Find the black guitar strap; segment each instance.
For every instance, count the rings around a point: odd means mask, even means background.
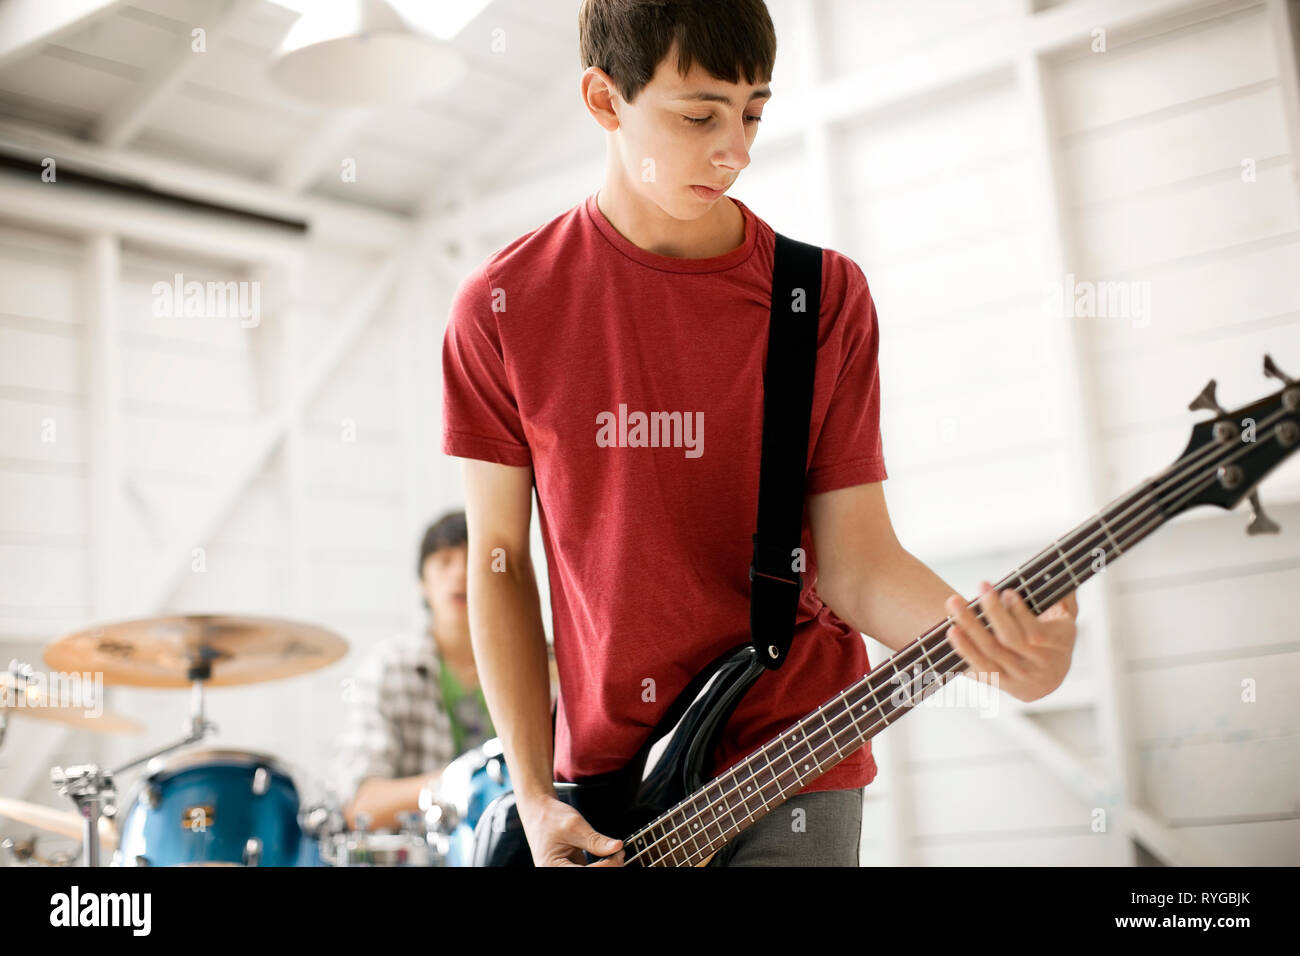
[[[820,304],[822,248],[776,234],[769,337],[764,379],[764,410],[757,520],[752,563],[748,571],[751,584],[750,628],[758,659],[770,670],[783,665],[792,642],[802,584],[802,524]]]

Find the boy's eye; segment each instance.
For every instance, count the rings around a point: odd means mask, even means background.
[[[697,118],[688,116],[682,117],[689,123],[697,125],[708,122],[712,117]],[[751,120],[755,122],[761,122],[761,117],[752,115],[744,118],[748,121]]]

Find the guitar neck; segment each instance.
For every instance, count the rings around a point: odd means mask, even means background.
[[[625,840],[625,862],[647,866],[695,866],[710,858],[721,846],[844,759],[967,666],[945,638],[952,618],[945,619],[807,716]],[[994,588],[1015,590],[1036,615],[1041,613],[1128,551],[1186,505],[1178,496],[1189,493],[1168,471],[1139,484],[1004,577]],[[988,624],[976,600],[969,604],[983,625]]]

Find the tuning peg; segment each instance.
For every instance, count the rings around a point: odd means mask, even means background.
[[[1264,358],[1264,371],[1267,376],[1273,377],[1283,381],[1288,386],[1296,384],[1296,380],[1292,378],[1282,371],[1274,362],[1270,356],[1266,354]]]
[[[1189,410],[1207,409],[1215,411],[1226,416],[1227,411],[1219,405],[1215,396],[1216,388],[1216,381],[1212,378],[1202,391],[1189,405]]]
[[[1280,527],[1267,516],[1262,507],[1257,490],[1252,490],[1248,498],[1252,508],[1251,518],[1246,530],[1249,535],[1253,535],[1269,533],[1276,533],[1280,532]]]

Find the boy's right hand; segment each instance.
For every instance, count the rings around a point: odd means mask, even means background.
[[[535,866],[622,866],[624,857],[622,841],[608,837],[595,831],[577,810],[552,795],[524,799],[516,795],[516,805],[533,858]],[[583,850],[597,856],[607,857],[591,864],[584,864]]]

